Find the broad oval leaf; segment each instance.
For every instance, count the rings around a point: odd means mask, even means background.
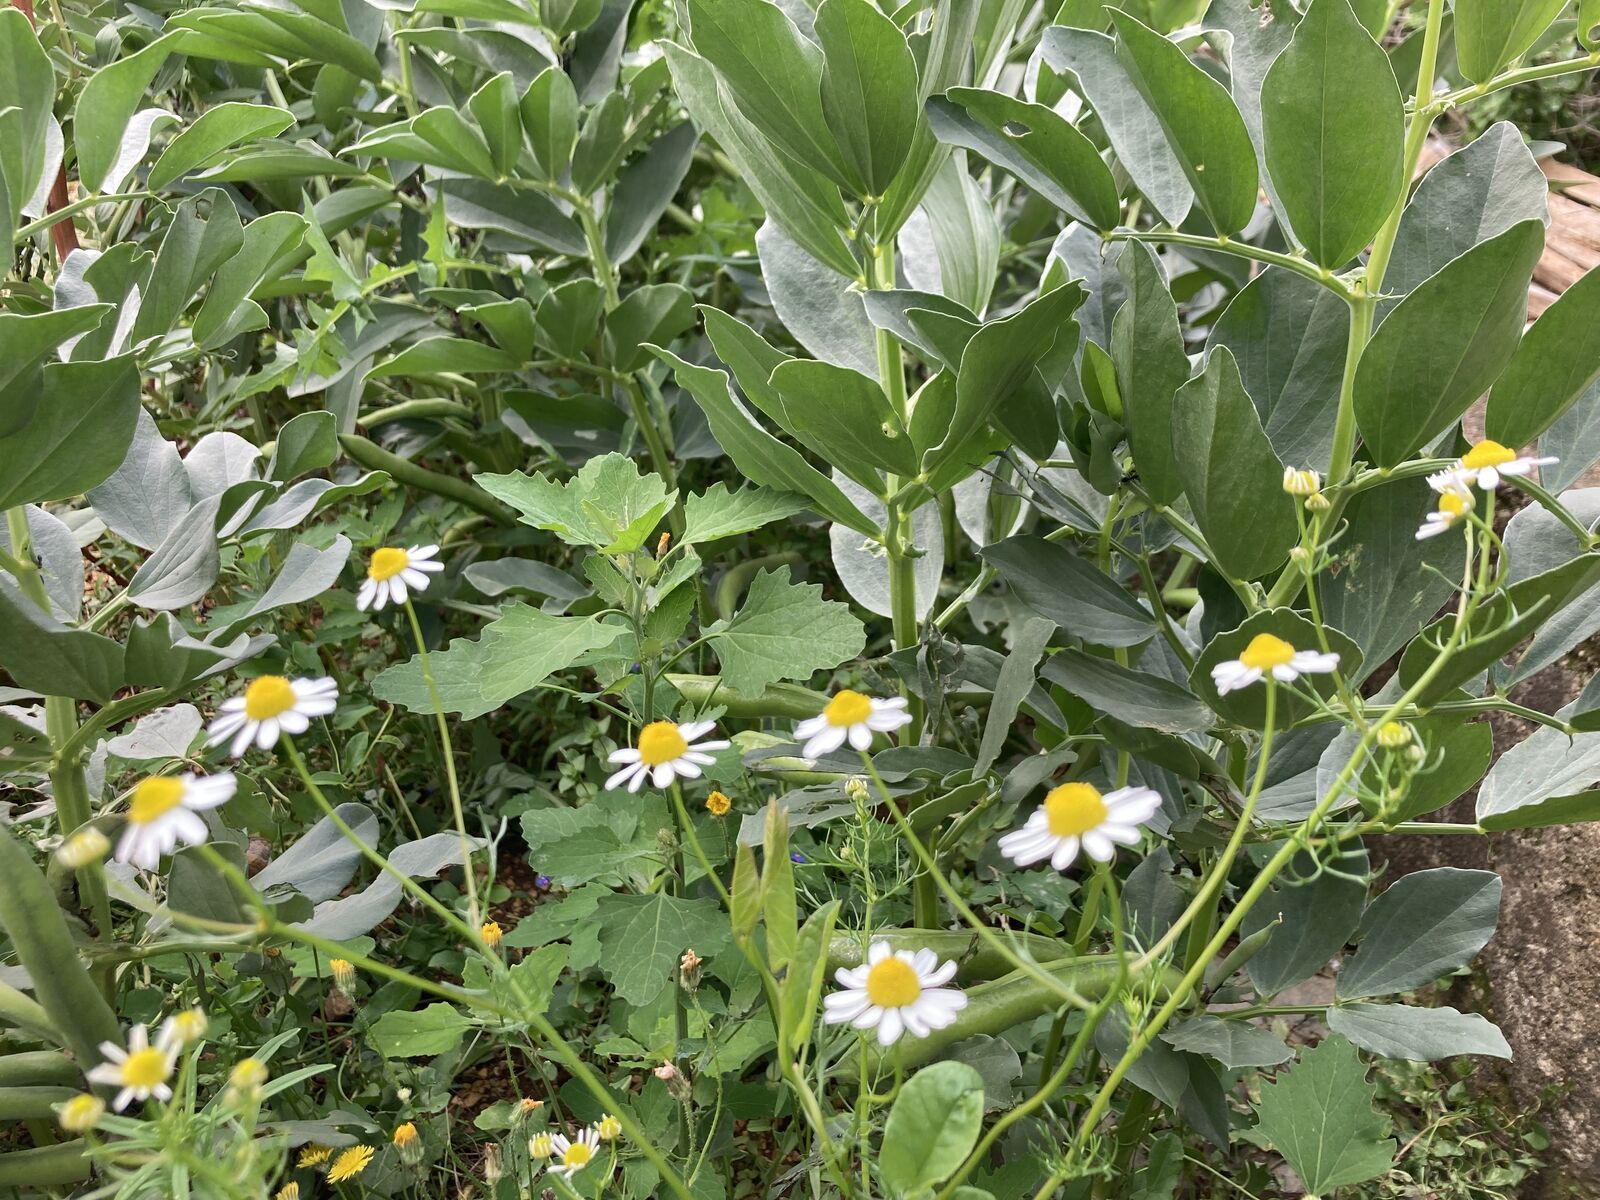
[[[944,1061],[922,1069],[905,1082],[888,1116],[878,1160],[879,1179],[896,1195],[907,1196],[933,1186],[949,1176],[969,1154],[982,1129],[984,1106],[983,1079],[973,1067],[954,1061]]]
[[[1502,881],[1494,872],[1444,867],[1403,876],[1368,906],[1357,934],[1360,948],[1339,973],[1335,991],[1341,1001],[1408,992],[1468,964],[1489,940],[1498,921]]]

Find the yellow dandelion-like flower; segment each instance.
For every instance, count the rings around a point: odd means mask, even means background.
[[[336,986],[342,990],[348,992],[354,988],[356,980],[356,972],[354,966],[347,960],[340,958],[336,958],[329,961],[329,969]]]
[[[291,1181],[283,1186],[275,1195],[275,1200],[300,1200],[300,1188],[298,1183]]]
[[[605,1112],[595,1126],[595,1130],[602,1141],[614,1141],[622,1134],[622,1127],[620,1121],[613,1115]]]
[[[420,1160],[422,1153],[421,1139],[415,1124],[408,1121],[398,1126],[393,1132],[392,1143],[405,1164],[413,1165]]]
[[[332,1148],[312,1143],[303,1147],[297,1158],[296,1164],[298,1168],[309,1168],[319,1166],[329,1161],[332,1155]]]
[[[366,1145],[356,1145],[341,1151],[334,1160],[327,1177],[329,1183],[340,1183],[359,1176],[371,1162],[375,1152],[374,1146]]]
[[[480,937],[486,947],[492,950],[497,948],[501,943],[504,931],[498,922],[490,920],[483,923],[479,931]]]
[[[730,812],[731,804],[729,797],[719,790],[713,790],[706,799],[705,804],[706,809],[714,816],[721,817]]]

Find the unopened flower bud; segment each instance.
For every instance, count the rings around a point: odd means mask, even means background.
[[[1413,739],[1413,733],[1410,726],[1400,721],[1389,721],[1381,725],[1377,734],[1377,740],[1381,746],[1391,749],[1397,749],[1410,744]]]
[[[1310,552],[1306,547],[1297,545],[1292,548],[1289,553],[1290,560],[1297,565],[1302,566],[1310,562],[1311,557]]]
[[[399,1101],[403,1104],[409,1101],[412,1095],[412,1090],[408,1087],[402,1087],[397,1089],[396,1096]]]
[[[329,969],[335,984],[342,991],[349,992],[353,990],[357,979],[355,967],[347,960],[340,958],[336,958],[329,961]]]
[[[608,1142],[617,1140],[623,1131],[620,1121],[613,1115],[605,1112],[595,1126],[595,1131],[602,1141]]]
[[[1305,499],[1305,508],[1309,511],[1316,513],[1323,513],[1331,510],[1331,502],[1325,494],[1319,491]]]
[[[869,795],[869,788],[866,780],[859,776],[851,776],[845,781],[844,788],[846,794],[853,802],[865,802]]]
[[[685,951],[680,960],[680,983],[684,990],[692,994],[696,992],[700,980],[702,960],[692,948]]]
[[[58,1112],[58,1121],[64,1131],[75,1134],[84,1134],[94,1129],[105,1114],[106,1107],[103,1101],[90,1093],[81,1093],[72,1097],[62,1104]]]
[[[518,1123],[524,1123],[532,1119],[534,1115],[544,1107],[544,1101],[530,1098],[523,1098],[517,1104],[513,1113],[513,1119]]]
[[[670,1094],[681,1102],[687,1102],[691,1094],[691,1087],[688,1079],[672,1062],[668,1061],[653,1069],[655,1077],[665,1083]]]
[[[65,866],[75,871],[94,863],[103,861],[110,848],[110,842],[101,831],[92,826],[83,826],[67,838],[57,850],[56,857]]]
[[[659,537],[656,549],[655,557],[659,559],[667,553],[671,542],[671,536],[670,532],[663,532]]]
[[[419,1133],[414,1123],[408,1121],[398,1126],[393,1132],[392,1143],[403,1163],[407,1165],[416,1165],[422,1158],[422,1145]]]
[[[164,1021],[158,1036],[158,1043],[166,1049],[182,1048],[203,1039],[209,1027],[208,1019],[204,1011],[197,1007],[193,1007],[172,1015]]]
[[[262,1087],[268,1079],[268,1069],[261,1061],[252,1057],[246,1057],[238,1062],[230,1072],[229,1086],[239,1092],[253,1092]]]
[[[481,939],[486,947],[491,950],[498,948],[503,938],[503,928],[496,922],[491,920],[483,923],[480,928],[479,933]]]
[[[1292,496],[1309,497],[1320,492],[1321,476],[1316,470],[1285,467],[1282,483],[1283,490]]]
[[[1420,765],[1425,761],[1427,754],[1426,750],[1420,743],[1414,743],[1407,747],[1405,752],[1409,761],[1415,765]]]

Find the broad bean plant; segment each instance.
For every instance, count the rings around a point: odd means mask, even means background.
[[[0,872],[0,1192],[30,1197],[526,1196],[948,1200],[1413,1194],[1408,1141],[1376,1100],[1375,1062],[1511,1055],[1496,1025],[1429,990],[1465,971],[1495,930],[1502,881],[1490,870],[1385,871],[1385,834],[1479,838],[1600,817],[1600,688],[1543,713],[1515,689],[1600,630],[1600,491],[1572,487],[1600,455],[1600,277],[1582,277],[1525,330],[1529,282],[1551,222],[1539,148],[1497,123],[1420,172],[1430,134],[1489,95],[1600,65],[1595,0],[919,0],[223,0],[199,4],[16,0],[0,11],[0,231],[13,250],[0,298]],[[1496,758],[1490,714],[1532,730]]]

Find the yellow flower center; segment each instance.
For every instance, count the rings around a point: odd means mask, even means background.
[[[1096,828],[1106,820],[1108,812],[1100,791],[1092,785],[1084,782],[1069,782],[1052,789],[1045,799],[1044,806],[1050,832],[1057,837],[1074,837]]]
[[[829,725],[836,727],[846,727],[863,723],[870,715],[872,710],[870,698],[852,690],[846,689],[837,693],[829,702],[822,713]]]
[[[712,815],[720,817],[725,815],[730,811],[731,801],[725,794],[718,790],[714,790],[707,797],[705,806]]]
[[[385,581],[397,575],[410,564],[406,550],[386,547],[376,551],[369,562],[368,577],[375,581]]]
[[[1476,444],[1461,460],[1462,466],[1474,470],[1500,466],[1516,459],[1516,452],[1493,440],[1485,440]]]
[[[637,747],[643,764],[654,766],[677,759],[689,748],[677,725],[669,721],[656,721],[645,726],[640,733]]]
[[[186,787],[182,779],[170,777],[150,777],[140,782],[133,790],[128,817],[129,821],[136,825],[149,824],[179,805],[183,798]]]
[[[1271,634],[1258,634],[1249,644],[1238,660],[1246,667],[1266,671],[1276,667],[1288,665],[1292,660],[1296,652],[1295,648],[1287,642]]]
[[[593,1151],[588,1144],[582,1141],[574,1141],[562,1155],[562,1163],[564,1167],[575,1169],[581,1168],[589,1163],[593,1156]]]
[[[132,1053],[120,1067],[121,1081],[124,1086],[134,1088],[152,1088],[164,1082],[170,1073],[169,1061],[165,1052],[155,1047],[149,1047]]]
[[[275,718],[294,707],[297,697],[289,681],[283,676],[261,676],[251,683],[245,692],[245,712],[248,720],[259,721]]]
[[[1440,497],[1438,510],[1441,515],[1452,520],[1464,515],[1468,508],[1466,500],[1456,492],[1445,492]]]
[[[883,1008],[896,1008],[908,1006],[917,1000],[923,990],[913,967],[898,957],[890,956],[873,966],[869,972],[866,984],[867,993],[873,1004]]]

